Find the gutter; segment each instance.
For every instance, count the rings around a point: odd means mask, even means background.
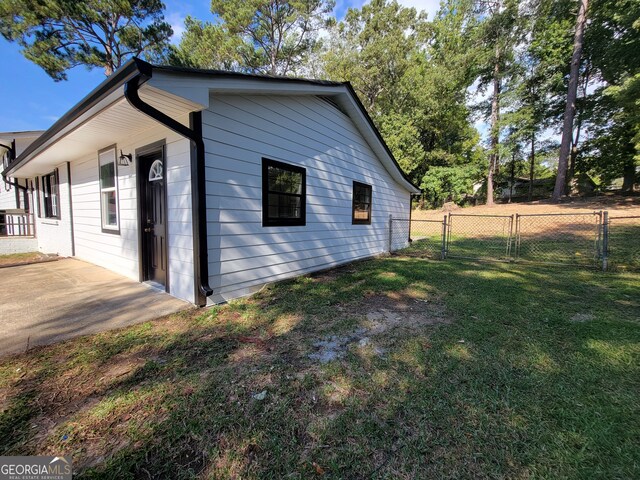
[[[193,241],[195,286],[195,303],[199,306],[206,306],[206,297],[212,295],[213,291],[209,285],[208,264],[208,246],[206,230],[206,200],[205,159],[205,148],[202,133],[202,115],[200,111],[190,112],[190,129],[142,100],[139,95],[139,88],[153,76],[153,65],[134,58],[138,74],[124,83],[124,96],[134,108],[180,135],[189,139],[192,145],[191,160],[192,231]]]

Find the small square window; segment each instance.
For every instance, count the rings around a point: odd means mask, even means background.
[[[306,223],[305,211],[306,203],[306,169],[292,165],[267,159],[262,159],[263,189],[263,226],[300,226]]]
[[[352,213],[352,224],[371,224],[372,187],[369,185],[354,181],[353,184]]]

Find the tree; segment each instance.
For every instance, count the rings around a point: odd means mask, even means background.
[[[18,42],[23,48],[23,55],[41,67],[56,81],[67,79],[67,70],[79,65],[103,68],[108,77],[128,59],[133,56],[147,55],[152,56],[158,54],[166,47],[173,32],[169,24],[164,21],[163,11],[164,6],[160,0],[0,0],[0,32],[7,40]]]
[[[521,25],[523,31],[521,43],[515,50],[514,59],[503,100],[506,110],[501,126],[508,131],[510,141],[517,143],[522,152],[527,151],[529,184],[528,201],[532,201],[538,154],[544,143],[542,137],[543,132],[554,124],[557,114],[557,98],[567,89],[564,82],[565,72],[564,61],[570,51],[566,45],[569,37],[566,33],[570,28],[565,2],[553,0],[533,0],[520,5]]]
[[[566,190],[566,180],[569,158],[573,136],[573,124],[576,107],[576,103],[579,75],[580,64],[582,53],[584,34],[587,18],[588,0],[579,0],[579,8],[576,20],[573,48],[573,53],[571,58],[569,83],[562,132],[562,136],[558,164],[558,170],[552,200],[557,203],[564,194]]]
[[[222,32],[228,36],[227,40],[237,45],[236,51],[240,58],[239,69],[274,75],[286,75],[294,72],[303,67],[308,56],[319,47],[318,32],[332,22],[331,12],[334,6],[334,0],[211,0],[211,12],[220,19]],[[200,58],[191,58],[192,63],[200,62]],[[191,28],[201,28],[194,24]]]
[[[589,25],[585,32],[584,58],[590,62],[590,66],[602,87],[594,90],[587,102],[592,112],[590,139],[584,155],[588,156],[582,164],[593,169],[606,181],[619,175],[623,177],[622,191],[632,191],[638,181],[636,169],[640,159],[640,70],[640,4],[633,0],[593,0],[589,6]]]
[[[479,0],[476,7],[482,20],[479,39],[484,48],[484,54],[482,60],[482,68],[480,74],[480,89],[491,84],[490,133],[490,144],[487,177],[487,205],[493,205],[494,188],[493,179],[500,162],[500,106],[503,81],[509,76],[509,72],[513,58],[513,53],[519,40],[518,7],[518,2],[514,0]]]
[[[471,0],[449,0],[443,3],[435,19],[429,23],[425,14],[402,6],[395,1],[375,0],[359,9],[350,9],[343,20],[332,30],[323,59],[326,76],[335,80],[350,81],[404,170],[416,184],[441,185],[436,196],[428,194],[425,201],[434,206],[448,193],[441,188],[466,188],[465,193],[471,193],[473,181],[444,181],[444,179],[460,179],[462,175],[477,180],[478,136],[470,121],[469,110],[466,105],[466,91],[475,76],[475,63],[472,57],[474,50],[466,27],[473,22]],[[463,196],[452,193],[451,197],[459,200]]]
[[[425,16],[417,14],[416,9],[403,7],[394,0],[388,3],[384,0],[374,0],[363,6],[361,10],[351,8],[347,12],[344,19],[332,30],[324,57],[324,68],[328,77],[335,80],[350,81],[374,119],[399,107],[409,98],[400,81],[419,58],[420,47],[424,44],[420,31],[425,28]]]
[[[172,65],[195,68],[231,70],[243,70],[243,59],[239,52],[242,46],[242,41],[237,37],[229,35],[223,25],[206,22],[188,16],[185,20],[185,30],[178,46],[172,46],[168,53],[167,62]]]

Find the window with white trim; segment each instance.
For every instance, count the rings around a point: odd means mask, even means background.
[[[119,218],[118,199],[117,176],[116,146],[112,146],[99,152],[99,185],[100,191],[101,213],[102,230],[111,233],[119,233]]]

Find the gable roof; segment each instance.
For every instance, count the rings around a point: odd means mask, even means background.
[[[155,66],[134,57],[99,85],[65,114],[10,163],[4,173],[10,175],[46,150],[99,112],[113,104],[115,98],[122,98],[125,83],[137,76],[144,77],[146,91],[181,99],[183,108],[194,110],[208,108],[209,92],[249,92],[263,94],[310,94],[327,96],[351,119],[392,176],[410,192],[416,193],[420,191],[403,172],[350,83],[288,77],[166,66]]]

